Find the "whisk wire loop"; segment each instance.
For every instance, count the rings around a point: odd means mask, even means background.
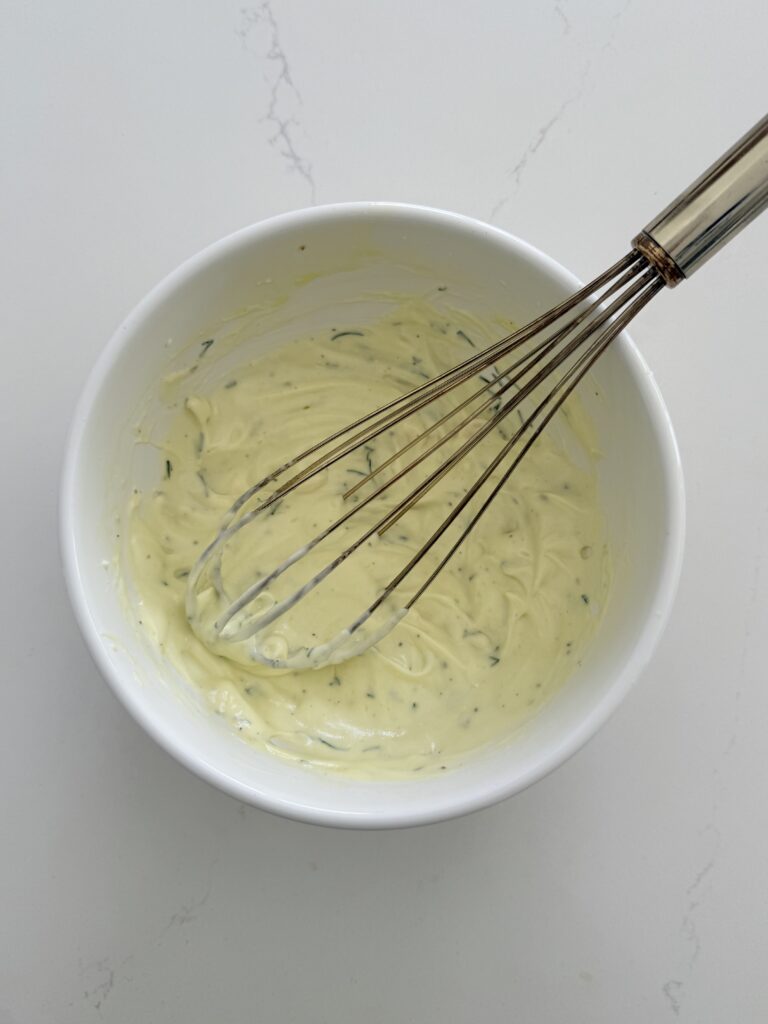
[[[190,575],[187,597],[187,616],[194,621],[201,582],[207,575],[224,607],[212,625],[216,637],[237,643],[257,635],[292,608],[375,535],[382,536],[517,409],[520,424],[453,508],[414,555],[344,633],[352,636],[407,578],[521,443],[522,447],[452,545],[404,605],[406,611],[415,603],[460,547],[542,431],[590,367],[638,311],[665,283],[642,255],[632,251],[584,287],[534,321],[305,449],[244,492],[229,510],[215,539],[207,546]],[[228,541],[281,500],[337,462],[437,400],[479,376],[482,385],[372,469],[342,495],[345,502],[436,433],[436,439],[335,520],[231,600],[222,581],[222,556]],[[402,498],[322,568],[284,598],[258,614],[243,614],[272,584],[352,518],[427,461],[474,424],[473,431]],[[563,373],[528,416],[523,416],[520,406],[559,370]],[[278,485],[251,509],[247,505],[270,484]],[[280,477],[308,459],[313,460],[279,484]],[[438,432],[462,413],[462,417],[443,434]]]

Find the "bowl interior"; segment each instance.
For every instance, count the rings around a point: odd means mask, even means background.
[[[100,667],[122,701],[157,740],[190,768],[242,799],[305,820],[361,826],[401,825],[440,819],[481,806],[519,790],[563,761],[594,732],[618,703],[650,655],[665,620],[677,579],[682,542],[682,488],[677,453],[669,421],[650,373],[627,337],[620,337],[579,391],[597,430],[601,448],[600,487],[609,527],[615,579],[605,618],[582,663],[559,694],[505,745],[475,754],[460,767],[437,777],[379,783],[334,778],[278,759],[244,744],[211,712],[201,696],[143,642],[119,584],[116,565],[122,519],[134,484],[158,473],[158,456],[136,447],[134,429],[140,418],[159,409],[159,380],[185,366],[206,338],[216,338],[217,358],[194,379],[198,389],[207,374],[218,379],[225,367],[306,330],[372,317],[388,308],[390,293],[422,295],[445,283],[452,305],[523,323],[573,291],[575,279],[543,255],[500,231],[459,216],[391,204],[354,204],[287,215],[245,230],[209,248],[170,276],[134,311],[112,339],[92,375],[76,415],[63,482],[62,542],[70,591],[84,634]]]

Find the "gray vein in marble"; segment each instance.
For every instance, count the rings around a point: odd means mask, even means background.
[[[669,979],[662,987],[662,991],[674,1015],[678,1016],[680,1011],[681,1005],[679,996],[682,989],[682,984],[679,980],[673,979]]]
[[[734,719],[731,734],[721,754],[720,767],[713,768],[713,795],[710,819],[702,831],[702,835],[710,834],[712,838],[712,849],[710,855],[696,873],[685,891],[686,906],[680,926],[680,933],[688,947],[686,970],[689,978],[701,953],[702,945],[697,922],[697,912],[708,890],[705,884],[713,871],[722,842],[721,833],[716,823],[719,813],[723,786],[721,774],[722,763],[730,754],[736,742],[740,714],[741,686],[744,677],[750,638],[754,628],[753,615],[758,603],[761,575],[761,559],[759,555],[754,566],[744,617],[744,633],[738,677],[739,684],[734,692]],[[685,983],[678,979],[670,979],[661,987],[674,1015],[679,1015],[685,993]],[[757,552],[763,551],[762,539],[768,512],[768,508],[762,517],[756,545]]]
[[[94,963],[92,968],[102,976],[102,980],[90,989],[84,992],[84,996],[93,1006],[99,1012],[102,1006],[109,996],[114,986],[115,976],[114,969],[111,967],[109,958],[105,958]]]
[[[722,845],[721,832],[715,823],[719,812],[722,784],[719,780],[720,772],[716,767],[713,771],[713,796],[709,822],[703,828],[700,833],[702,837],[709,835],[711,837],[709,854],[693,876],[684,893],[684,908],[680,925],[679,933],[687,950],[684,955],[683,976],[668,981],[662,986],[662,990],[674,1013],[678,1015],[685,998],[685,986],[694,974],[694,969],[702,950],[702,945],[697,918],[697,912],[709,890],[708,880],[716,865],[717,857]]]
[[[492,224],[497,216],[519,188],[523,175],[531,160],[544,143],[553,128],[561,122],[566,111],[580,100],[583,95],[595,61],[590,57],[585,63],[579,75],[577,83],[571,94],[563,100],[556,111],[538,130],[509,174],[512,179],[512,189],[498,200],[490,212],[489,220]],[[607,38],[598,50],[598,54],[603,54],[613,46],[619,31],[619,23],[634,0],[625,0],[624,4],[615,12],[611,19],[612,28]],[[571,27],[570,22],[562,9],[562,2],[559,0],[554,7],[554,11],[564,23],[564,34],[569,34]]]
[[[613,46],[618,32],[618,24],[634,1],[632,0],[625,0],[624,4],[612,15],[611,21],[614,27],[613,28],[604,44],[600,48],[601,52],[605,52]]]
[[[666,982],[662,989],[676,1015],[679,1014],[685,995],[685,984],[691,977],[702,950],[702,945],[697,920],[697,912],[708,890],[705,883],[716,865],[717,855],[721,846],[721,834],[713,820],[704,827],[702,834],[711,834],[713,838],[711,853],[702,866],[698,869],[685,891],[685,906],[680,927],[680,934],[688,950],[684,969],[686,981],[679,978]],[[715,818],[719,804],[719,794],[713,799],[712,818]]]
[[[289,168],[303,178],[309,188],[311,203],[316,203],[316,188],[312,163],[300,150],[296,137],[301,131],[301,123],[298,114],[303,104],[302,97],[294,81],[289,62],[281,43],[279,29],[270,0],[266,0],[254,8],[242,8],[240,24],[236,31],[244,50],[256,56],[258,60],[267,62],[267,72],[264,76],[269,89],[269,97],[266,111],[261,119],[273,130],[268,142],[285,160]]]
[[[212,890],[215,866],[219,862],[215,859],[209,869],[207,886],[201,896],[182,905],[179,910],[172,914],[161,934],[160,939],[173,929],[182,927],[197,920],[202,909],[208,901]]]
[[[133,959],[132,954],[122,959],[119,964],[114,966],[110,957],[104,957],[87,964],[80,961],[79,976],[90,986],[83,989],[83,999],[90,1004],[101,1017],[103,1007],[114,989],[118,972]],[[91,983],[88,979],[95,975],[95,983]]]
[[[556,2],[553,9],[555,14],[560,20],[563,26],[563,31],[564,35],[568,35],[571,30],[571,24],[563,8],[562,2]]]
[[[109,956],[85,964],[80,960],[79,974],[85,985],[82,997],[101,1017],[103,1008],[117,983],[130,982],[134,979],[122,970],[135,959],[132,953],[115,963]],[[200,896],[182,905],[177,911],[173,913],[165,926],[154,941],[153,945],[160,945],[168,933],[196,921],[211,895],[216,867],[219,859],[215,859],[209,867],[206,888]]]
[[[692,882],[686,889],[686,893],[689,897],[693,897],[706,877],[711,871],[714,864],[714,858],[711,858],[697,874]],[[691,905],[698,906],[698,901]]]
[[[739,684],[734,692],[733,712],[734,718],[730,736],[723,750],[719,765],[713,769],[713,794],[710,820],[702,831],[702,835],[708,834],[712,837],[710,855],[696,873],[685,891],[686,904],[680,927],[680,933],[688,947],[687,972],[690,977],[702,950],[702,945],[697,922],[697,912],[708,890],[705,884],[716,866],[717,856],[722,845],[722,835],[716,823],[719,815],[723,786],[721,770],[724,761],[730,754],[736,742],[740,715],[741,685],[745,672],[750,639],[754,628],[753,615],[758,603],[761,575],[761,560],[759,555],[755,563],[744,616],[744,631],[740,669],[738,675]],[[662,988],[669,999],[668,985],[674,984],[674,996],[673,1011],[678,1014],[685,993],[683,981],[675,980]],[[758,533],[756,551],[763,551],[762,538],[768,513],[766,508]]]
[[[513,183],[512,192],[502,196],[492,209],[489,219],[492,223],[496,216],[512,197],[515,191],[519,188],[523,174],[531,159],[543,145],[551,131],[561,120],[567,109],[579,100],[583,94],[592,63],[590,59],[585,65],[580,75],[578,85],[571,95],[562,102],[557,110],[539,129],[510,173]]]

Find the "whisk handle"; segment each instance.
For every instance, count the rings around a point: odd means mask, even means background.
[[[674,286],[693,273],[768,206],[768,114],[682,193],[633,240],[634,247],[643,253],[659,270],[669,286]]]

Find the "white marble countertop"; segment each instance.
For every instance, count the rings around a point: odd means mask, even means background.
[[[750,1024],[768,1019],[766,857],[767,842],[768,429],[766,425],[768,216],[753,226],[688,285],[658,299],[632,331],[660,381],[679,434],[688,487],[689,539],[678,603],[653,663],[613,721],[569,764],[519,797],[466,819],[403,832],[360,834],[293,824],[243,806],[194,777],[157,748],[113,698],[86,654],[63,591],[56,534],[57,488],[66,427],[96,353],[131,306],[165,273],[211,240],[273,213],[314,203],[367,198],[422,202],[485,218],[523,236],[587,278],[624,252],[634,231],[766,111],[768,7],[755,0],[740,5],[577,0],[549,3],[274,0],[242,8],[243,0],[137,0],[130,4],[10,0],[2,12],[0,211],[2,223],[2,594],[0,1013],[1,1024],[321,1022],[644,1024],[651,1021]]]

